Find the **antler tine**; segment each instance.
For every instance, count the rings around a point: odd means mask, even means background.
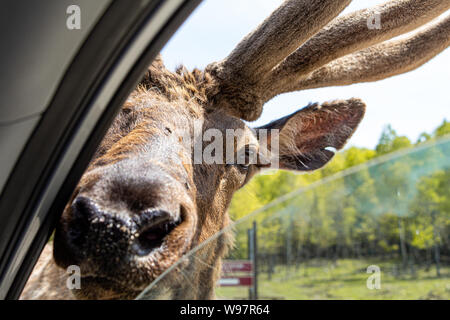
[[[394,40],[382,43],[336,60],[315,71],[307,78],[297,83],[285,91],[293,91],[330,86],[340,86],[363,82],[370,82],[379,80],[403,73],[411,71],[419,67],[450,46],[450,14],[446,17],[436,22],[431,23],[427,28],[416,33],[406,38],[398,40]]]
[[[255,88],[264,76],[287,56],[320,30],[339,14],[352,0],[287,0],[266,19],[258,28],[243,39],[225,60],[209,65],[207,70],[217,82],[208,93],[210,99],[215,105],[229,110],[233,115],[248,120],[254,120],[259,117],[262,110],[262,102],[259,91]]]
[[[336,19],[289,56],[274,69],[272,73],[265,81],[270,90],[266,92],[266,99],[270,100],[274,96],[282,92],[288,92],[285,88],[300,81],[313,71],[338,58],[384,41],[413,30],[437,17],[450,8],[450,0],[394,0],[371,8],[357,11]],[[376,14],[380,16],[382,25],[380,29],[369,29],[368,22]]]

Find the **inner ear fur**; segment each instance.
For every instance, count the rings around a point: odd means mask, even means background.
[[[268,129],[279,129],[279,162],[280,168],[284,169],[308,171],[317,169],[325,165],[335,154],[334,150],[340,150],[352,135],[365,114],[365,104],[359,99],[354,98],[347,100],[340,100],[324,103],[320,106],[318,103],[312,104],[292,114],[272,122],[256,129]]]

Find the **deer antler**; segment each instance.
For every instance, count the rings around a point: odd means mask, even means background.
[[[296,83],[313,71],[336,59],[416,29],[435,18],[450,8],[450,0],[406,0],[395,0],[367,9],[357,11],[336,19],[327,26],[297,50],[291,54],[281,63],[275,69],[265,82],[271,85],[271,90],[274,95],[284,92],[292,83]],[[381,29],[368,29],[368,21],[377,14],[381,17],[382,25]],[[266,100],[274,97],[266,93]]]
[[[232,115],[248,120],[255,120],[261,113],[263,102],[258,91],[254,88],[264,76],[284,58],[324,27],[327,23],[334,19],[352,0],[290,0],[285,2],[266,19],[258,28],[243,39],[225,60],[209,65],[206,70],[216,79],[216,84],[208,94],[212,104],[229,110]],[[234,106],[239,105],[239,110]]]
[[[427,62],[445,49],[450,45],[450,15],[448,17],[439,22],[434,23],[424,30],[416,33],[404,39],[382,43],[336,60],[315,71],[307,78],[297,83],[285,91],[292,91],[329,86],[346,85],[355,83],[376,81],[413,70]]]
[[[227,109],[234,115],[247,120],[256,120],[261,113],[263,104],[280,93],[333,85],[344,85],[360,82],[377,80],[415,69],[449,46],[450,31],[448,18],[440,22],[432,23],[428,28],[402,40],[392,41],[387,40],[411,31],[431,21],[450,8],[450,0],[393,0],[369,9],[361,10],[341,17],[335,18],[351,1],[336,1],[314,0],[304,1],[288,0],[278,9],[258,28],[244,39],[226,59],[207,67],[216,84],[207,92],[212,104]],[[376,14],[380,15],[382,24],[380,29],[370,29],[367,22]],[[294,19],[305,19],[300,22]]]

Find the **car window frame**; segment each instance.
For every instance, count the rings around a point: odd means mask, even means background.
[[[67,70],[51,102],[16,164],[3,190],[0,200],[0,232],[3,232],[0,250],[0,299],[17,299],[21,292],[43,248],[48,240],[61,213],[82,174],[118,111],[128,96],[137,84],[150,63],[182,23],[199,4],[202,0],[154,0],[135,2],[115,0],[99,20]],[[111,30],[117,30],[121,34],[111,38]]]

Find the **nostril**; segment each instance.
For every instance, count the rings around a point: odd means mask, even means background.
[[[97,209],[94,203],[89,199],[85,197],[79,196],[74,200],[72,204],[72,208],[74,213],[74,215],[78,215],[81,217],[83,217],[88,220],[97,213]]]
[[[97,211],[94,203],[90,199],[83,197],[77,197],[72,204],[72,218],[68,225],[68,236],[70,240],[73,244],[77,246],[81,245],[84,241],[89,230],[90,223],[90,219],[97,214]]]
[[[165,238],[180,222],[178,218],[174,218],[169,212],[162,210],[151,210],[143,213],[140,217],[140,224],[142,227],[133,246],[134,251],[137,255],[142,256],[149,254],[152,250],[161,246]]]

